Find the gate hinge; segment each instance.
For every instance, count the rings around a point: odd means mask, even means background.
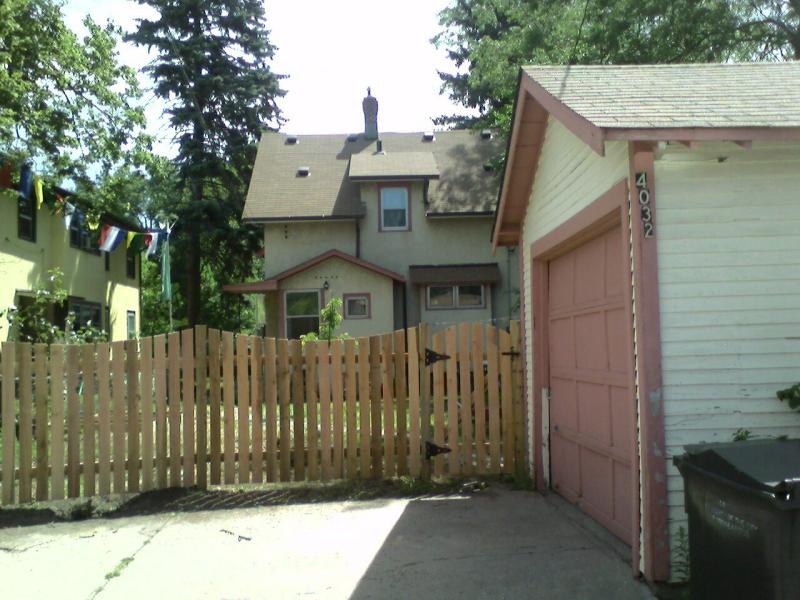
[[[426,348],[425,353],[425,365],[429,366],[434,363],[439,361],[449,359],[450,357],[449,355],[441,354],[430,349]]]
[[[502,355],[505,355],[515,357],[520,355],[520,352],[518,351],[512,351],[514,350],[511,351],[501,352]]]

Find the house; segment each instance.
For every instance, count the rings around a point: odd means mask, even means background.
[[[513,247],[493,254],[490,242],[493,216],[499,184],[491,162],[502,153],[503,143],[491,131],[454,131],[403,133],[378,133],[378,100],[370,94],[363,100],[365,131],[359,134],[321,135],[289,135],[266,131],[261,138],[242,221],[264,226],[264,280],[225,286],[227,292],[264,294],[267,335],[295,338],[319,327],[319,309],[333,296],[343,299],[343,330],[353,336],[375,335],[426,321],[436,328],[465,321],[494,322],[503,326],[518,313],[517,259]]]
[[[38,207],[34,193],[25,198],[14,189],[0,189],[0,278],[3,282],[0,292],[0,309],[5,313],[8,306],[21,306],[30,301],[33,289],[38,285],[45,285],[49,269],[59,268],[64,276],[64,287],[70,292],[66,307],[53,307],[51,317],[52,323],[63,323],[67,312],[74,312],[77,326],[93,325],[108,332],[111,341],[137,336],[140,329],[140,255],[136,252],[130,252],[124,242],[112,252],[101,252],[94,241],[95,237],[76,210],[69,222],[69,228],[63,214],[46,206]],[[110,215],[104,215],[101,224],[115,225],[131,231],[140,231],[137,225]],[[0,317],[0,339],[7,339],[15,334],[10,329],[4,313]],[[62,196],[77,203],[66,191],[60,190]]]
[[[682,479],[670,460],[689,443],[730,441],[740,428],[757,436],[800,435],[800,416],[776,399],[776,391],[800,381],[800,62],[708,65],[524,67],[520,74],[508,155],[493,235],[494,247],[518,247],[524,276],[522,299],[532,466],[538,486],[551,487],[631,545],[633,569],[654,582],[670,578],[670,547],[680,527],[686,527]]]

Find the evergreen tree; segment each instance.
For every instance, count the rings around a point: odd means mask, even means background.
[[[276,101],[286,93],[280,88],[280,78],[268,67],[275,50],[270,42],[261,0],[136,0],[158,11],[158,19],[139,19],[137,30],[127,37],[130,41],[156,51],[156,58],[145,68],[154,81],[154,92],[165,101],[177,145],[178,188],[183,192],[177,195],[173,211],[179,218],[173,237],[174,273],[182,275],[185,300],[185,321],[191,326],[206,318],[202,296],[202,280],[209,268],[219,288],[226,282],[252,275],[252,255],[260,244],[261,234],[256,228],[239,224],[255,154],[255,144],[263,127],[277,128],[282,121]],[[221,300],[235,306],[239,299],[228,297]]]

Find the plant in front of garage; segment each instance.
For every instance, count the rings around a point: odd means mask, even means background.
[[[350,335],[346,333],[342,333],[336,334],[336,329],[340,326],[343,319],[341,312],[343,304],[341,298],[333,298],[320,310],[320,324],[318,333],[313,332],[300,336],[300,340],[304,344],[308,342],[340,340],[345,339],[350,339]]]

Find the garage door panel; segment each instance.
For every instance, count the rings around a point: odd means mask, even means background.
[[[580,494],[579,479],[579,448],[577,444],[555,433],[551,437],[551,475],[553,487],[572,501],[576,501]]]
[[[590,437],[602,445],[611,446],[611,423],[608,393],[608,386],[584,382],[578,382],[576,386],[577,390],[577,405],[579,426],[578,430],[581,435]]]
[[[574,381],[570,380],[555,378],[551,378],[551,397],[558,400],[552,402],[550,409],[552,417],[552,422],[557,424],[557,428],[564,429],[575,432],[578,430],[578,419],[577,400]]]
[[[589,313],[574,317],[574,327],[576,362],[577,369],[607,370],[607,351],[604,314],[600,312]]]
[[[630,282],[625,280],[622,230],[619,226],[575,248],[549,264],[550,297],[549,321],[551,460],[552,481],[557,491],[580,506],[614,533],[630,543],[634,490],[632,478],[633,418],[630,331],[632,321],[624,296]]]
[[[553,319],[550,323],[550,336],[564,341],[564,343],[559,343],[550,354],[550,362],[551,368],[573,368],[575,365],[575,345],[567,342],[573,338],[573,325],[571,317],[559,319]]]

